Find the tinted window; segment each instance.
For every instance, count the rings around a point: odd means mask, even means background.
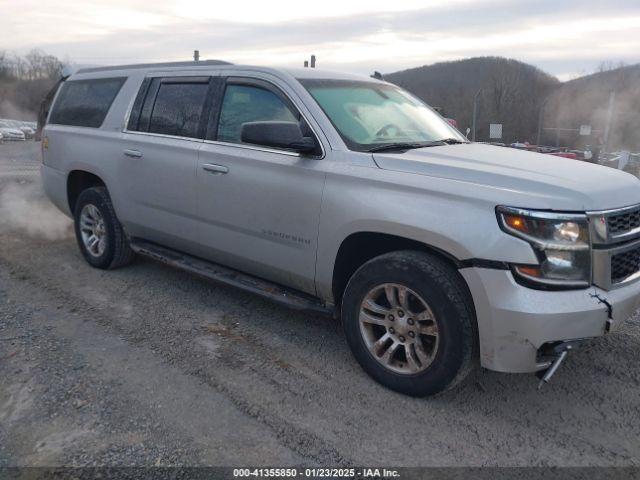
[[[104,79],[70,81],[64,82],[53,107],[49,122],[55,124],[99,128],[102,124],[110,107],[124,82],[126,78],[110,78]]]
[[[157,95],[149,123],[149,132],[178,136],[195,138],[199,136],[199,126],[205,103],[209,83],[161,83]]]
[[[146,116],[143,130],[139,125],[141,118],[141,112],[146,99],[148,95],[151,95],[150,88],[152,81],[157,81],[157,79],[146,78],[142,83],[138,93],[130,114],[127,129],[133,131],[141,130],[145,132],[148,127],[148,113]],[[157,87],[153,90],[154,94],[157,90]]]
[[[234,143],[241,143],[240,138],[242,124],[247,122],[277,120],[282,121],[299,121],[296,117],[282,100],[277,95],[270,91],[259,87],[240,85],[227,85],[220,114],[217,140]]]

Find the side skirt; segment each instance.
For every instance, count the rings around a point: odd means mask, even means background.
[[[131,239],[131,248],[138,254],[149,257],[171,266],[194,273],[213,281],[242,289],[269,299],[293,309],[311,311],[331,316],[333,309],[324,304],[318,299],[312,296],[238,271],[149,242],[138,239]]]

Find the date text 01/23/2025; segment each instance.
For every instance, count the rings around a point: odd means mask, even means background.
[[[379,468],[364,468],[360,469],[350,468],[308,468],[299,470],[294,468],[241,468],[232,470],[234,478],[248,477],[281,478],[295,478],[297,477],[306,478],[397,478],[400,476],[398,471],[393,469]]]

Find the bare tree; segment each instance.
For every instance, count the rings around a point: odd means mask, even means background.
[[[620,61],[616,62],[612,60],[602,60],[596,69],[596,73],[601,73],[624,68],[626,65],[624,61]]]
[[[0,50],[0,117],[14,114],[19,111],[21,117],[32,118],[37,111],[40,101],[60,77],[64,64],[56,57],[45,53],[39,50],[32,50],[23,57],[16,55],[10,55],[6,52]]]

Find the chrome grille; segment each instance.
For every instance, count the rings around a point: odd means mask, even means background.
[[[611,281],[614,285],[623,281],[636,273],[640,270],[640,246],[636,247],[636,248],[612,255],[611,258]]]
[[[613,236],[633,230],[640,227],[640,210],[636,210],[619,214],[614,214],[607,217],[607,223],[609,234]]]
[[[640,279],[640,204],[628,207],[612,210],[587,212],[590,219],[590,233],[592,244],[592,278],[594,284],[606,290],[617,288]]]

